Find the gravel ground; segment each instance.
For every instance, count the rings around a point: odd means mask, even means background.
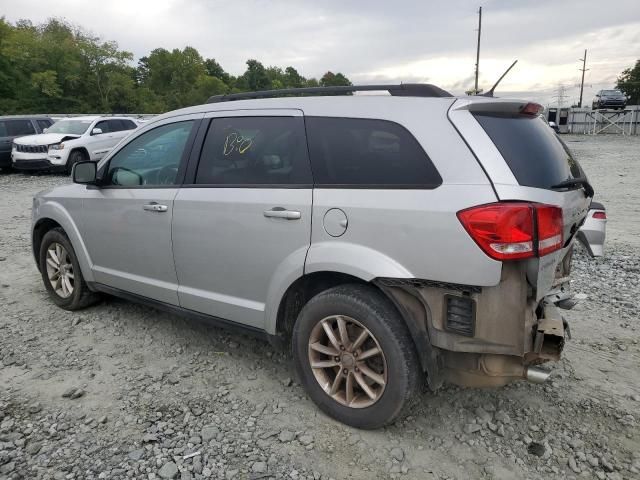
[[[31,196],[39,190],[69,181],[65,176],[0,175],[0,446],[0,479],[171,478],[259,479],[263,478],[334,479],[598,478],[603,479],[640,478],[640,354],[638,316],[640,301],[640,167],[640,138],[564,136],[590,176],[600,200],[607,204],[609,237],[606,258],[594,262],[578,251],[575,258],[573,289],[583,299],[568,315],[573,335],[563,360],[553,366],[552,380],[543,386],[520,382],[497,390],[476,390],[445,387],[435,394],[424,391],[404,417],[391,427],[373,432],[358,431],[337,423],[319,412],[294,380],[289,357],[260,341],[112,298],[86,310],[69,314],[49,302],[30,252],[29,225]]]

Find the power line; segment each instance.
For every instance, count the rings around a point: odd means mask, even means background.
[[[565,99],[569,97],[566,93],[566,86],[559,84],[556,90],[556,94],[551,97],[556,99],[558,108],[562,108],[564,104]]]

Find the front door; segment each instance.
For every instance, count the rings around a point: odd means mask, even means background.
[[[302,113],[296,110],[246,111],[220,112],[210,121],[198,163],[191,179],[186,179],[174,202],[173,237],[174,255],[179,284],[179,300],[182,307],[258,328],[264,328],[265,306],[278,286],[303,274],[305,256],[310,243],[311,225],[312,183],[307,153]]]
[[[174,200],[181,182],[189,146],[193,140],[196,118],[164,124],[145,130],[122,147],[100,167],[101,187],[88,190],[83,205],[83,230],[90,256],[95,280],[99,283],[163,302],[178,305],[177,290],[177,281],[172,252],[171,229]]]

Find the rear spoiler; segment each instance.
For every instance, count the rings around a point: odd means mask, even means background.
[[[456,101],[451,108],[451,110],[465,110],[476,113],[521,114],[530,105],[537,105],[527,100],[513,99],[497,99],[489,97],[483,97],[478,96],[467,98],[461,98]]]

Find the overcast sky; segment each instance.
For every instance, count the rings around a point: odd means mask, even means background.
[[[520,62],[505,79],[498,91],[501,95],[524,95],[551,105],[559,84],[566,85],[566,104],[577,100],[580,77],[578,60],[588,48],[585,100],[590,101],[594,90],[614,86],[616,76],[640,58],[640,0],[597,1],[593,0],[455,0],[440,1],[362,0],[273,1],[261,0],[110,0],[102,2],[87,0],[57,0],[53,2],[38,0],[2,0],[1,14],[11,21],[24,18],[40,23],[50,17],[63,17],[105,39],[117,41],[120,47],[134,53],[136,59],[157,47],[172,49],[192,45],[205,57],[216,58],[226,70],[236,75],[243,72],[247,58],[256,58],[266,65],[293,66],[305,77],[318,77],[328,70],[344,72],[354,83],[375,82],[430,82],[459,94],[473,86],[478,5],[483,4],[483,17],[480,71],[480,85],[488,89],[515,58]]]

